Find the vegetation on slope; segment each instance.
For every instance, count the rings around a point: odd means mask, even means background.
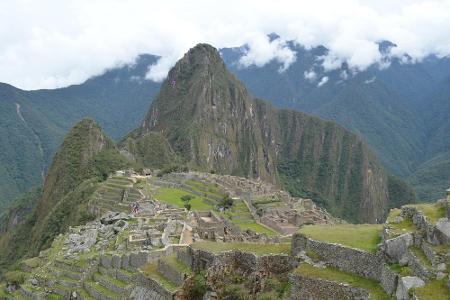
[[[121,156],[111,140],[105,136],[98,125],[89,119],[85,119],[72,128],[65,139],[54,159],[44,185],[42,195],[37,203],[36,207],[21,225],[6,232],[1,236],[0,245],[0,266],[2,271],[14,264],[20,257],[33,256],[38,254],[40,250],[49,247],[54,238],[60,233],[64,232],[68,227],[81,224],[93,218],[87,208],[87,204],[99,181],[104,180],[106,175],[117,169],[122,169],[129,166],[129,162]]]
[[[159,88],[159,83],[143,79],[147,71],[147,67],[156,61],[157,57],[149,55],[142,55],[136,59],[136,64],[129,66],[122,66],[90,79],[83,84],[52,90],[23,91],[6,84],[0,83],[0,191],[0,212],[17,196],[33,187],[41,184],[48,168],[57,149],[63,140],[66,133],[72,126],[84,118],[89,116],[97,120],[109,135],[116,140],[122,137],[136,126],[142,119],[153,97]]]

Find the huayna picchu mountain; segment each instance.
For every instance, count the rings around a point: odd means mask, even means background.
[[[227,70],[218,51],[210,45],[199,44],[188,52],[170,71],[141,126],[126,137],[121,144],[122,151],[144,166],[158,168],[175,162],[186,165],[191,169],[249,177],[278,184],[297,196],[310,197],[335,215],[355,222],[375,222],[382,219],[389,207],[414,200],[414,193],[400,181],[388,175],[364,141],[339,125],[292,110],[278,109],[266,102],[252,97],[241,82]]]

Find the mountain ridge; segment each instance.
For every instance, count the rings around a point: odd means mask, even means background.
[[[339,125],[292,110],[278,110],[266,101],[256,99],[249,94],[244,85],[229,73],[217,50],[210,45],[200,44],[193,48],[173,67],[152,104],[148,113],[135,135],[134,139],[138,141],[151,132],[162,135],[183,163],[190,168],[265,180],[285,187],[296,196],[310,196],[338,216],[359,222],[364,221],[374,222],[383,217],[389,207],[388,174],[380,167],[376,158],[362,140]],[[121,147],[139,160],[139,155],[128,149],[126,143]],[[297,169],[293,174],[290,169]]]

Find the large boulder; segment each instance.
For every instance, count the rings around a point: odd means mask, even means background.
[[[409,294],[409,290],[413,288],[416,288],[421,287],[425,285],[424,281],[418,277],[412,276],[408,276],[404,277],[401,277],[398,282],[398,285],[396,293],[396,299],[399,300],[410,300],[411,298]]]
[[[408,248],[414,244],[414,238],[412,233],[405,233],[395,238],[391,239],[385,241],[385,252],[388,257],[392,260],[398,262],[402,260],[407,254]]]
[[[446,218],[442,218],[438,220],[436,224],[436,230],[438,234],[438,238],[440,243],[450,245],[450,221]]]

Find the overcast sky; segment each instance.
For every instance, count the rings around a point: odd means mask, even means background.
[[[272,60],[278,60],[282,69],[286,69],[296,58],[296,54],[285,47],[285,41],[293,40],[306,47],[324,45],[330,49],[329,55],[323,62],[325,68],[332,69],[346,60],[354,70],[362,70],[381,60],[376,43],[382,40],[389,40],[399,45],[391,55],[401,56],[406,52],[418,61],[429,54],[450,55],[450,1],[380,0],[283,1],[245,0],[200,1],[100,0],[0,0],[0,81],[25,89],[54,88],[82,82],[91,76],[102,73],[105,69],[132,62],[138,54],[149,53],[163,56],[158,64],[150,69],[147,77],[153,80],[162,80],[171,66],[191,47],[200,42],[207,42],[218,48],[236,46],[247,43],[251,49],[241,61],[242,66],[256,65],[261,66]],[[281,38],[271,42],[266,36],[270,33],[277,33]]]

